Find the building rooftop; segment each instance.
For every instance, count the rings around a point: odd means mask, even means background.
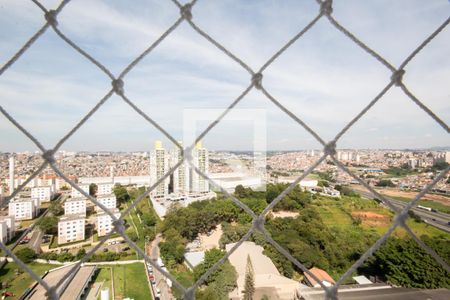
[[[88,200],[84,197],[72,197],[74,198],[69,198],[64,202],[70,202],[80,201],[84,201]]]
[[[198,265],[203,262],[205,256],[205,252],[203,251],[199,251],[195,252],[188,252],[184,254],[186,264],[192,269]]]
[[[72,215],[65,215],[61,217],[60,216],[59,222],[69,221],[74,220],[82,219],[86,219],[85,215],[81,214],[74,214]]]
[[[96,196],[97,200],[99,198],[104,198],[115,197],[115,194],[113,193],[109,193],[111,194],[101,194]]]
[[[245,282],[245,278],[247,263],[247,258],[250,257],[254,273],[254,282],[256,299],[260,299],[265,294],[272,297],[271,299],[294,299],[300,286],[300,283],[296,281],[281,275],[270,258],[263,254],[263,248],[255,243],[246,241],[240,246],[230,255],[229,260],[238,273],[237,284],[237,288],[229,294],[230,299],[242,299],[242,292]],[[226,245],[226,251],[229,251],[236,243]]]
[[[120,213],[119,209],[117,208],[112,208],[114,209],[109,209],[110,212],[114,214]],[[108,214],[104,211],[102,210],[97,213],[97,217],[104,216],[102,215],[106,215]]]
[[[364,285],[342,286],[337,293],[340,300],[358,300],[362,299],[369,300],[376,300],[380,299],[387,300],[445,300],[450,299],[450,290],[446,289],[439,289],[427,290],[407,288],[397,288],[381,284],[374,284],[372,285]],[[320,288],[308,288],[300,290],[301,299],[308,300],[324,300],[324,291]]]
[[[79,299],[90,280],[94,274],[97,267],[95,266],[81,266],[75,272],[75,276],[71,280],[67,279],[61,286],[57,291],[62,293],[60,300],[68,300]],[[51,287],[57,284],[61,277],[65,276],[69,272],[73,266],[73,264],[51,270],[50,270],[48,274],[43,276],[43,278]],[[46,290],[40,285],[38,284],[32,288],[29,294],[30,295],[24,299],[37,300],[46,299]]]
[[[331,276],[325,271],[321,269],[314,267],[308,270],[313,274],[326,286],[334,285],[336,283],[335,282]],[[318,283],[314,278],[307,273],[304,273],[304,274],[306,278],[311,284],[312,286],[316,286]]]

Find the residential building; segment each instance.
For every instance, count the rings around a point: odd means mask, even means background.
[[[84,195],[79,192],[79,191],[72,187],[71,196],[72,198],[85,197]],[[85,193],[89,194],[89,184],[77,184]]]
[[[80,198],[70,198],[65,201],[64,206],[64,214],[67,215],[81,215],[86,216],[86,198],[82,197],[78,197]]]
[[[187,163],[183,162],[173,173],[171,177],[172,179],[172,192],[178,194],[183,194],[189,192],[189,171]],[[170,156],[170,168],[174,167],[177,163],[183,159],[183,152],[177,147],[171,151]],[[180,146],[183,143],[179,141]]]
[[[113,193],[114,182],[109,182],[107,183],[98,183],[97,186],[97,195],[108,195],[112,193]]]
[[[166,155],[166,151],[163,147],[161,141],[155,141],[155,149],[150,152],[150,186],[152,186],[162,178],[167,173],[169,169],[168,156]],[[165,197],[168,193],[168,188],[170,181],[169,175],[159,184],[157,186],[151,193],[152,196],[157,197]]]
[[[31,187],[31,198],[36,198],[40,200],[40,202],[49,202],[52,198],[54,194],[54,186],[52,185],[49,185],[45,186]]]
[[[117,202],[116,197],[114,194],[110,194],[108,195],[98,195],[96,199],[97,199],[97,201],[109,209],[115,209],[117,206]],[[103,210],[98,206],[95,206],[95,210],[98,212]]]
[[[81,214],[79,215],[70,215],[61,217],[58,223],[58,244],[62,244],[74,242],[79,241],[83,241],[85,238],[85,216]]]
[[[8,241],[8,237],[7,228],[6,222],[0,222],[0,242],[5,243]]]
[[[39,210],[40,204],[38,199],[26,198],[14,198],[9,203],[9,216],[14,216],[16,220],[30,220],[34,218],[38,214]]]
[[[109,214],[106,214],[108,213],[102,211],[97,214],[97,222],[96,226],[97,228],[97,232],[99,237],[107,235],[113,228],[113,221]],[[120,213],[118,209],[116,208],[111,210],[111,211],[116,218],[120,218]]]
[[[209,171],[208,150],[203,147],[201,142],[198,142],[193,150],[192,155],[193,159],[193,163],[198,170],[207,175]],[[190,191],[196,193],[204,193],[209,192],[209,183],[204,177],[199,174],[192,168],[190,171]]]
[[[5,238],[3,239],[2,237],[2,242],[9,241],[14,237],[15,233],[15,220],[14,216],[4,216],[0,217],[0,225],[2,227],[0,235]],[[2,226],[1,224],[5,224],[3,225]],[[4,228],[5,230],[5,231],[3,230]],[[6,236],[5,234],[6,231]]]

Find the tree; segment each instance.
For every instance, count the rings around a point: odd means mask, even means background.
[[[119,184],[116,184],[113,189],[113,193],[115,194],[116,198],[119,203],[124,203],[130,200],[130,196],[128,193],[126,188]]]
[[[80,248],[82,249],[79,249],[75,257],[76,257],[76,260],[81,260],[86,254],[86,250],[84,248]]]
[[[63,252],[58,255],[57,260],[60,262],[64,262],[71,261],[75,258],[74,257],[70,252]]]
[[[55,202],[51,202],[48,209],[49,209],[49,212],[55,216],[58,216],[63,214],[64,212],[64,210],[61,203],[58,201],[53,201]]]
[[[31,263],[37,256],[37,255],[33,249],[27,247],[26,248],[22,248],[16,251],[15,254],[20,260],[26,264]]]
[[[42,232],[46,233],[47,234],[54,234],[57,232],[58,218],[55,216],[45,216],[47,217],[43,217],[36,222],[36,224]]]
[[[137,234],[134,228],[132,227],[130,227],[130,228],[126,230],[126,233],[130,239],[134,242],[135,242],[139,239],[138,238]]]
[[[248,254],[247,259],[246,271],[245,276],[244,289],[243,294],[244,292],[244,300],[252,300],[255,292],[254,272],[250,257]]]
[[[440,288],[450,288],[450,277],[448,272],[447,272],[411,238],[403,238],[403,239],[391,237],[384,243],[364,265],[359,271],[368,275],[376,275],[386,279],[390,283],[399,286],[413,288],[425,288],[429,289]],[[450,241],[445,239],[435,238],[432,239],[426,236],[421,236],[421,240],[426,244],[432,248],[447,262],[450,258]]]
[[[395,185],[391,180],[387,179],[383,179],[379,181],[376,185],[382,187],[394,187]]]
[[[144,225],[149,226],[155,226],[157,221],[156,216],[153,214],[148,213],[144,213],[141,218],[144,224]]]
[[[91,196],[95,196],[98,190],[98,187],[95,183],[91,183],[89,186],[89,195]]]

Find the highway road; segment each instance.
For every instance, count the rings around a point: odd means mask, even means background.
[[[411,210],[417,215],[425,222],[437,228],[450,233],[450,215],[440,212],[433,212],[418,208],[416,205]],[[383,195],[386,199],[390,201],[394,206],[400,209],[402,209],[409,203],[394,199],[393,199],[385,195]],[[373,199],[377,197],[371,193],[372,192],[357,190],[355,188],[355,192],[357,192],[361,195],[366,198]]]

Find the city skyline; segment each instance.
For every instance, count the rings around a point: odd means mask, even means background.
[[[315,130],[326,140],[331,140],[389,81],[390,73],[368,54],[356,46],[324,20],[320,20],[315,27],[270,66],[264,73],[263,81],[268,90],[283,104]],[[246,72],[183,23],[125,78],[125,91],[133,102],[174,136],[183,136],[182,117],[184,109],[225,108],[245,89],[251,79]],[[49,30],[0,79],[1,105],[49,149],[94,106],[110,87],[110,80]],[[170,1],[138,3],[125,11],[117,2],[70,2],[58,19],[61,30],[116,74],[159,36],[178,17],[178,10]],[[209,0],[193,10],[194,17],[204,29],[252,67],[258,68],[318,13],[315,1],[293,2],[276,5],[269,1],[254,6],[236,1],[232,6]],[[382,1],[361,5],[357,2],[336,2],[332,13],[362,40],[396,66],[447,18],[448,0],[424,4],[420,1],[409,1],[407,5]],[[431,146],[450,146],[447,133],[419,108],[396,88],[392,88],[337,144],[342,148],[425,148]],[[149,149],[147,140],[161,139],[161,134],[114,95],[61,148],[77,151],[134,151]],[[443,63],[449,50],[448,30],[444,29],[406,68],[405,82],[417,97],[445,122],[450,119],[450,108],[445,79],[450,77],[449,71]],[[269,150],[320,149],[318,143],[306,131],[280,111],[257,91],[252,90],[236,108],[266,109],[267,113],[267,144]],[[12,2],[4,5],[0,25],[9,31],[1,31],[0,60],[3,64],[44,21],[41,12],[30,2]],[[203,139],[210,149],[249,150],[252,134],[251,128],[244,122],[230,122],[225,119]],[[34,146],[2,115],[0,119],[0,136],[9,142],[3,144],[2,151],[35,150]],[[44,1],[45,6],[52,7],[55,1]],[[387,5],[394,6],[391,10],[384,10]],[[272,28],[276,21],[278,31]],[[248,23],[249,18],[257,21]]]

